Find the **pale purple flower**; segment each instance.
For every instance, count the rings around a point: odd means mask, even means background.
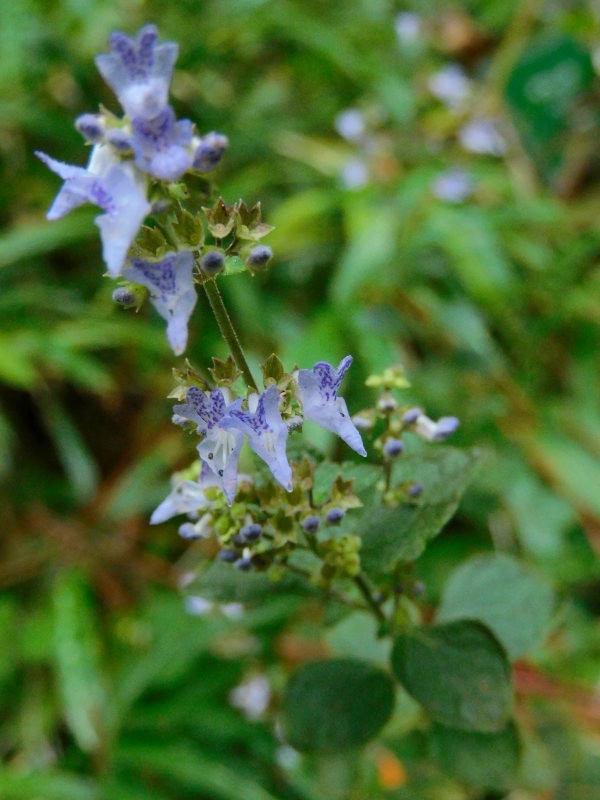
[[[210,505],[205,493],[205,489],[216,483],[208,470],[203,469],[198,481],[186,480],[178,482],[167,497],[153,512],[150,519],[150,524],[159,524],[177,515],[186,514],[193,518],[197,518],[200,511],[207,509]]]
[[[499,157],[505,154],[507,150],[507,144],[505,139],[500,132],[498,124],[496,120],[489,118],[480,117],[468,121],[460,130],[458,135],[461,146],[467,151],[479,154],[487,154]]]
[[[436,198],[443,201],[455,204],[459,204],[465,201],[471,194],[473,190],[473,182],[468,173],[461,169],[457,168],[453,168],[442,173],[433,181],[431,189]]]
[[[187,344],[188,322],[197,300],[192,273],[194,259],[191,251],[181,251],[169,254],[159,261],[151,261],[139,258],[132,259],[131,266],[124,270],[123,275],[129,281],[145,286],[150,292],[150,300],[158,312],[167,322],[167,337],[176,356],[183,353]]]
[[[465,74],[461,66],[457,64],[448,64],[438,71],[432,74],[428,79],[427,83],[430,93],[444,103],[449,109],[457,110],[463,107],[471,92],[471,81]]]
[[[238,430],[222,427],[221,423],[228,410],[222,390],[217,389],[207,394],[197,387],[189,387],[186,396],[186,403],[174,406],[174,418],[177,423],[182,419],[191,420],[197,424],[197,430],[204,438],[198,446],[198,451],[204,465],[208,467],[214,475],[217,484],[222,489],[230,506],[237,492],[239,455],[243,442],[243,433]]]
[[[424,414],[419,414],[414,422],[414,429],[417,434],[427,441],[443,441],[456,431],[460,424],[459,419],[453,416],[441,417],[436,423]]]
[[[270,385],[258,398],[255,413],[240,408],[241,399],[232,403],[221,423],[222,427],[239,431],[247,436],[249,446],[269,467],[273,475],[288,491],[292,491],[292,472],[287,459],[286,448],[288,429],[279,412],[279,391],[275,385]]]
[[[98,55],[95,60],[98,69],[104,79],[113,90],[127,114],[132,118],[139,117],[153,118],[167,105],[168,92],[178,51],[177,43],[170,42],[157,45],[158,32],[155,25],[146,25],[140,30],[135,38],[131,38],[120,32],[116,32],[111,35],[109,41],[111,52]]]
[[[49,221],[58,219],[87,202],[100,206],[105,213],[96,217],[95,222],[100,230],[103,247],[103,258],[112,277],[119,275],[129,249],[145,217],[149,214],[151,207],[146,197],[147,189],[146,178],[130,163],[121,161],[108,145],[97,145],[93,148],[87,168],[66,164],[39,152],[35,153],[48,167],[65,181],[47,214]]]
[[[335,118],[334,123],[334,127],[339,134],[348,141],[356,143],[362,140],[366,131],[366,122],[364,114],[357,108],[347,108],[339,113]]]
[[[135,163],[139,169],[161,180],[176,181],[192,166],[192,156],[190,151],[193,135],[193,126],[190,120],[176,121],[173,109],[167,105],[153,118],[138,116],[132,119],[133,134],[131,141],[135,156]]]
[[[350,418],[345,400],[337,395],[337,391],[346,372],[352,363],[352,356],[346,356],[340,363],[337,369],[326,362],[317,362],[311,370],[299,369],[297,377],[297,395],[303,407],[304,417],[339,435],[351,448],[364,457],[366,453],[360,434]]]

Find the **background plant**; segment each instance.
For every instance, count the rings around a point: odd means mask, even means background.
[[[436,415],[451,409],[462,417],[462,444],[488,443],[489,459],[454,522],[416,564],[414,579],[426,583],[425,607],[447,606],[453,595],[447,576],[469,555],[495,549],[525,557],[553,582],[562,599],[558,633],[516,669],[516,690],[534,745],[526,783],[532,796],[553,786],[556,797],[593,797],[597,773],[592,742],[598,716],[586,690],[597,678],[595,530],[598,512],[597,343],[596,85],[590,59],[597,29],[591,8],[528,3],[472,3],[444,12],[434,4],[421,14],[421,35],[411,40],[411,19],[397,20],[404,44],[396,40],[395,15],[411,9],[383,4],[236,3],[140,8],[98,5],[79,12],[68,4],[4,6],[3,101],[4,197],[2,358],[5,480],[3,558],[4,669],[3,790],[7,796],[136,796],[151,787],[156,796],[240,796],[231,772],[248,775],[247,795],[310,796],[316,779],[312,761],[296,765],[272,738],[270,724],[247,722],[223,701],[244,674],[267,672],[277,691],[284,667],[317,652],[356,656],[344,643],[323,643],[319,606],[279,595],[244,619],[242,628],[222,617],[184,618],[169,572],[178,544],[173,530],[148,532],[146,516],[165,494],[167,473],[187,460],[186,443],[169,424],[170,408],[155,401],[170,390],[162,321],[108,312],[110,286],[98,288],[99,250],[89,215],[48,226],[41,218],[57,186],[28,155],[38,148],[71,162],[80,137],[71,129],[72,117],[94,106],[102,90],[91,64],[113,27],[133,31],[151,17],[183,48],[175,82],[178,115],[201,120],[203,130],[225,130],[233,145],[218,189],[228,198],[260,199],[276,229],[270,240],[278,260],[268,278],[226,287],[230,304],[246,320],[253,367],[275,348],[269,332],[276,330],[285,363],[356,353],[352,394],[358,408],[371,402],[361,379],[400,359],[409,368],[414,396]],[[384,747],[367,750],[354,791],[404,796],[478,796],[477,781],[448,777],[447,741],[427,753],[423,728],[408,709],[391,728]],[[508,149],[502,157],[465,152],[456,135],[475,108],[498,120]],[[430,79],[444,64],[459,61],[472,82],[468,109],[456,111],[431,95]],[[440,175],[458,166],[467,171],[473,191],[461,204],[444,202],[431,188]],[[335,133],[334,118],[349,106],[365,111],[369,133],[354,144]],[[202,363],[221,346],[207,314],[198,318],[191,359]],[[319,760],[320,782],[343,786],[341,760]],[[119,711],[110,720],[96,714],[116,686]],[[366,157],[369,180],[362,188],[346,189],[337,182],[363,176]],[[188,24],[190,10],[198,14],[198,31]],[[226,745],[228,765],[217,757]]]

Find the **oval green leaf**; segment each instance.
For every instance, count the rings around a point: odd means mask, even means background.
[[[335,753],[362,746],[379,732],[391,716],[395,701],[393,683],[387,673],[363,661],[352,659],[333,659],[305,664],[293,674],[286,688],[283,701],[283,720],[285,733],[290,744],[298,750],[306,752]]]
[[[485,733],[459,730],[436,724],[429,733],[430,752],[432,756],[446,773],[453,777],[479,788],[501,791],[512,787],[518,779],[521,762],[521,745],[516,726],[511,722],[499,733]]]
[[[506,726],[510,712],[512,693],[510,667],[503,649],[488,628],[476,621],[459,621],[441,625],[416,627],[402,634],[396,639],[392,654],[392,666],[398,679],[406,689],[426,710],[436,722],[467,731],[498,732]]]
[[[484,623],[498,639],[511,659],[519,658],[537,644],[548,627],[554,611],[555,601],[552,590],[548,584],[510,557],[502,554],[494,554],[475,557],[459,567],[452,575],[447,583],[437,618],[439,622],[460,619],[477,619]]]

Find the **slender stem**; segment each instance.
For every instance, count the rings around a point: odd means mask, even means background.
[[[358,588],[380,623],[386,623],[387,620],[380,606],[376,601],[372,594],[368,584],[363,574],[362,573],[354,577],[354,582]]]
[[[252,375],[236,333],[215,280],[211,279],[204,281],[203,286],[216,319],[221,333],[227,344],[237,367],[240,371],[248,387],[254,391],[259,392],[258,387]]]

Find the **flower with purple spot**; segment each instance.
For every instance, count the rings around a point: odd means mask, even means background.
[[[178,46],[173,41],[157,45],[158,33],[155,25],[146,25],[140,30],[135,38],[131,38],[120,32],[116,32],[111,35],[109,41],[111,52],[98,55],[95,60],[97,67],[105,81],[112,88],[125,111],[132,119],[138,117],[152,118],[159,114],[167,104],[168,93],[174,66],[178,53]]]
[[[229,410],[221,388],[207,394],[197,387],[189,387],[186,396],[186,403],[174,406],[175,419],[191,420],[197,424],[197,430],[204,438],[198,446],[198,451],[203,464],[207,466],[214,475],[230,506],[237,492],[239,455],[243,442],[243,433],[236,429],[224,428],[221,423]]]
[[[286,448],[288,429],[279,412],[279,391],[275,385],[270,385],[258,398],[254,413],[240,408],[241,400],[236,400],[229,408],[227,414],[221,422],[222,427],[239,431],[247,436],[249,446],[269,467],[273,475],[288,491],[292,491],[292,472],[286,454]]]
[[[352,356],[346,356],[340,363],[337,369],[326,362],[317,362],[311,370],[305,369],[299,369],[297,376],[297,395],[303,407],[304,417],[339,435],[349,446],[362,456],[367,455],[360,435],[349,414],[345,400],[337,395],[342,379],[352,363]]]
[[[147,180],[131,163],[121,161],[107,144],[93,147],[87,168],[66,164],[39,152],[35,153],[48,167],[65,181],[47,214],[48,220],[57,220],[88,201],[103,209],[104,213],[96,217],[95,222],[100,230],[103,247],[103,257],[112,278],[119,275],[130,247],[145,217],[149,214],[151,206],[147,199]]]
[[[167,322],[167,337],[176,356],[183,353],[187,344],[188,322],[197,300],[192,273],[194,261],[192,251],[181,251],[169,254],[159,261],[152,261],[139,258],[132,259],[131,264],[123,273],[124,277],[131,282],[143,285],[150,291],[150,300],[158,312]]]
[[[176,121],[173,109],[167,105],[153,118],[138,116],[133,118],[132,123],[133,133],[131,141],[135,156],[135,164],[141,170],[160,180],[177,181],[192,165],[192,156],[190,151],[193,135],[193,126],[190,120]]]

